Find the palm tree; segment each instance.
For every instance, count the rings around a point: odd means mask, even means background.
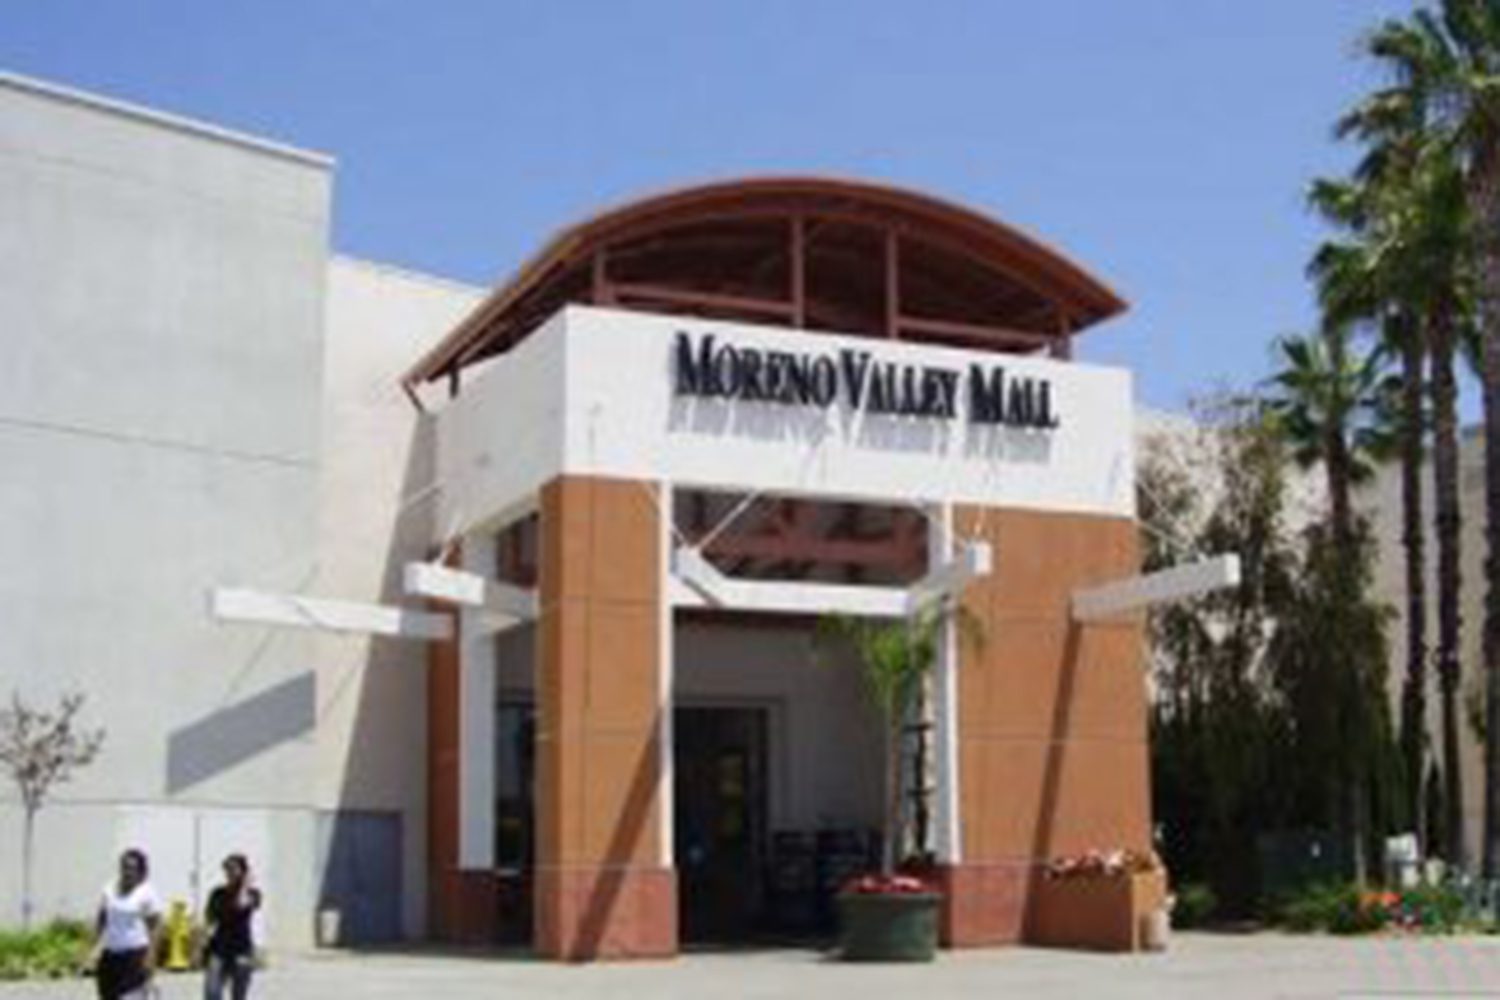
[[[1319,336],[1286,336],[1277,340],[1278,372],[1271,378],[1273,393],[1270,404],[1291,447],[1294,460],[1304,467],[1322,465],[1329,499],[1331,536],[1340,547],[1353,540],[1356,528],[1351,499],[1353,487],[1372,478],[1375,459],[1389,450],[1389,434],[1384,416],[1387,381],[1385,375],[1386,352],[1378,348],[1361,355],[1353,349],[1349,328],[1343,324],[1326,327]]]
[[[1421,540],[1420,515],[1408,505],[1420,503],[1421,421],[1420,352],[1430,349],[1435,523],[1438,551],[1438,675],[1441,680],[1446,857],[1460,864],[1465,858],[1458,728],[1461,625],[1460,500],[1455,342],[1467,305],[1468,217],[1463,177],[1450,150],[1432,139],[1422,106],[1404,92],[1381,91],[1357,106],[1339,122],[1338,134],[1363,141],[1367,152],[1350,183],[1323,182],[1314,188],[1314,201],[1327,218],[1356,233],[1359,268],[1352,304],[1383,316],[1387,342],[1402,356],[1403,378],[1401,421],[1406,537]],[[1417,672],[1411,633],[1425,631],[1425,583],[1419,542],[1407,552],[1409,669],[1403,701],[1403,746],[1416,826],[1421,829],[1422,721],[1425,715],[1424,670]],[[1348,279],[1324,282],[1326,310],[1329,286],[1339,291]],[[1325,269],[1325,278],[1341,279],[1340,269]]]
[[[1485,742],[1484,874],[1492,878],[1500,873],[1500,0],[1441,0],[1435,6],[1418,9],[1409,18],[1384,21],[1367,40],[1366,50],[1392,72],[1393,84],[1376,94],[1420,108],[1433,145],[1453,155],[1460,174],[1464,200],[1472,222],[1477,314],[1481,339],[1485,453],[1486,587],[1483,653],[1485,662],[1487,734]]]
[[[1361,355],[1353,351],[1348,325],[1328,325],[1318,337],[1289,336],[1278,340],[1279,370],[1272,380],[1271,410],[1291,448],[1293,459],[1304,467],[1322,466],[1329,499],[1329,533],[1334,561],[1333,582],[1347,605],[1357,604],[1364,581],[1360,563],[1362,534],[1352,512],[1352,487],[1372,477],[1376,459],[1389,450],[1389,431],[1384,415],[1388,394],[1384,352],[1377,349]],[[1341,727],[1350,738],[1349,759],[1342,763],[1345,803],[1330,803],[1335,813],[1344,815],[1358,882],[1364,882],[1367,870],[1365,849],[1368,837],[1369,770],[1364,759],[1363,680],[1369,665],[1333,650],[1336,676],[1329,678],[1333,690],[1348,693],[1347,704],[1338,705]]]
[[[1459,325],[1463,320],[1468,217],[1460,177],[1450,158],[1438,156],[1415,172],[1412,185],[1413,205],[1410,215],[1421,227],[1412,242],[1412,276],[1421,292],[1418,298],[1432,358],[1431,384],[1435,521],[1437,545],[1438,625],[1437,668],[1441,689],[1445,822],[1448,837],[1447,856],[1454,864],[1466,864],[1459,738],[1459,688],[1461,680],[1461,525],[1459,451],[1455,357]]]
[[[908,736],[925,739],[926,728],[918,717],[945,628],[951,620],[971,636],[977,635],[978,622],[949,597],[923,607],[905,619],[881,619],[844,615],[831,615],[819,620],[817,636],[822,645],[848,643],[858,655],[867,692],[885,727],[885,811],[880,874],[892,876],[899,861],[903,827],[903,770],[908,759],[923,759],[920,751],[907,758]],[[917,789],[917,795],[926,795],[925,787]]]
[[[1406,607],[1406,669],[1402,687],[1400,742],[1407,794],[1406,811],[1414,829],[1423,830],[1426,805],[1422,784],[1426,751],[1426,579],[1422,481],[1425,453],[1423,403],[1427,346],[1421,329],[1395,286],[1400,270],[1393,268],[1380,213],[1372,209],[1379,189],[1359,182],[1320,180],[1314,184],[1308,200],[1326,219],[1346,232],[1345,239],[1324,243],[1315,254],[1308,270],[1318,289],[1325,325],[1351,324],[1362,321],[1374,324],[1384,349],[1400,358],[1400,387],[1393,420],[1401,466],[1402,536]]]

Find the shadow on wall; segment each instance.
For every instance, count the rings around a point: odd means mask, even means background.
[[[718,437],[729,435],[752,438],[767,442],[797,442],[818,445],[832,430],[830,417],[823,411],[806,407],[791,407],[778,404],[674,397],[669,409],[667,431]]]
[[[405,828],[400,805],[388,789],[402,787],[403,778],[374,771],[393,764],[391,713],[400,713],[402,734],[408,724],[417,727],[412,744],[398,748],[400,759],[414,759],[425,776],[428,643],[371,636],[359,674],[352,671],[329,700],[355,693],[357,697],[335,812],[319,816],[319,874],[317,907],[340,912],[340,943],[349,946],[384,944],[403,938],[405,849],[423,841],[425,825]],[[432,484],[436,478],[436,421],[424,414],[412,425],[401,479],[390,501],[399,511],[388,537],[379,592],[370,598],[386,604],[411,605],[417,603],[404,592],[402,573],[406,562],[426,559],[437,532]],[[379,809],[368,808],[373,798],[382,802]],[[425,497],[415,504],[402,498]]]
[[[316,726],[316,680],[309,670],[248,698],[213,712],[196,722],[172,732],[168,737],[166,786],[168,794],[175,794],[224,772],[280,744],[309,734]]]
[[[645,741],[635,763],[624,807],[607,846],[600,873],[583,901],[576,937],[567,957],[591,957],[604,951],[605,936],[619,917],[643,922],[653,917],[649,910],[643,912],[622,902],[626,878],[635,869],[640,846],[647,836],[658,783],[660,756],[658,748],[663,737],[662,720],[658,717],[651,740]],[[642,926],[629,926],[624,930],[633,939],[639,938],[647,929]]]
[[[667,431],[711,437],[741,437],[769,443],[794,443],[817,449],[830,435],[837,435],[856,448],[885,452],[946,455],[956,451],[955,444],[961,444],[963,459],[1045,465],[1051,458],[1054,434],[1047,430],[987,424],[965,424],[960,431],[953,419],[844,411],[834,414],[803,406],[787,406],[773,403],[675,397],[670,405]]]

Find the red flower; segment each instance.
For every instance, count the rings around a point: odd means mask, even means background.
[[[915,894],[927,892],[929,888],[923,880],[907,875],[895,875],[887,877],[876,874],[865,874],[850,880],[844,887],[843,891],[848,893],[870,895]]]

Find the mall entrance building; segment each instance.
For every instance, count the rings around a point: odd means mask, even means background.
[[[694,944],[827,939],[833,891],[878,857],[886,786],[883,731],[849,649],[817,639],[832,614],[890,621],[943,601],[976,627],[948,627],[920,718],[922,761],[905,774],[908,850],[925,850],[943,892],[942,935],[954,947],[1037,939],[1042,862],[1087,849],[1150,847],[1141,602],[1172,590],[1138,577],[1129,373],[1072,363],[1072,340],[1125,308],[1111,290],[1053,249],[993,219],[923,194],[857,181],[767,177],[681,189],[605,212],[560,234],[495,292],[330,252],[335,171],[328,156],[45,82],[0,73],[0,320],[12,361],[0,371],[0,553],[15,571],[0,579],[0,689],[41,707],[74,690],[86,698],[82,724],[108,729],[101,756],[55,795],[37,819],[36,916],[86,916],[122,847],[145,848],[160,893],[200,913],[225,853],[248,853],[266,893],[259,938],[276,950],[423,939],[523,946],[557,959],[669,955]],[[0,924],[21,919],[19,866],[0,866]],[[0,796],[0,843],[19,843],[23,810]]]
[[[408,568],[405,586],[454,624],[430,644],[427,691],[428,924],[440,940],[529,942],[543,956],[570,959],[669,955],[694,942],[741,942],[826,931],[832,890],[878,857],[884,787],[883,734],[850,651],[819,641],[818,622],[831,614],[897,619],[933,600],[954,600],[975,628],[946,625],[928,702],[926,763],[909,780],[908,813],[931,852],[943,891],[942,939],[953,947],[1022,941],[1044,861],[1093,848],[1150,849],[1146,700],[1140,615],[1082,615],[1077,595],[1138,573],[1130,375],[1071,361],[1073,339],[1125,307],[1105,285],[1055,250],[1008,226],[947,202],[882,185],[821,179],[760,178],[683,189],[611,210],[560,234],[408,369],[403,385],[433,417],[436,514],[425,560]]]

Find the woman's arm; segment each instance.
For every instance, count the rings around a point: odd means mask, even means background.
[[[252,884],[245,886],[239,896],[238,905],[244,912],[253,912],[261,906],[262,896],[260,890]]]
[[[163,904],[153,887],[147,886],[139,902],[140,916],[147,930],[148,943],[144,963],[145,973],[149,979],[155,972],[162,943],[162,926]]]
[[[87,960],[89,969],[97,967],[101,958],[103,949],[103,938],[106,921],[105,901],[101,898],[96,910],[94,926],[94,936]]]
[[[143,916],[148,932],[148,944],[144,961],[145,972],[148,978],[154,975],[157,966],[158,956],[161,945],[161,935],[162,923],[159,912],[148,912]]]

